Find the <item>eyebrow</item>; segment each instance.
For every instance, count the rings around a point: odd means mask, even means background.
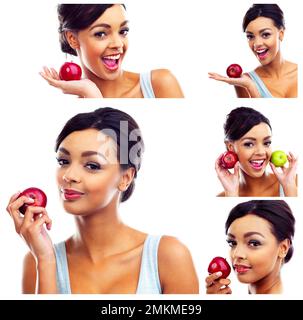
[[[109,29],[112,27],[108,24],[104,23],[100,23],[100,24],[93,25],[90,29],[89,27],[89,31],[90,31],[95,28],[100,27],[107,28],[105,29]],[[126,20],[120,24],[120,27],[122,27],[129,23],[129,22],[130,21]]]
[[[257,32],[261,33],[267,30],[272,31],[272,29],[270,28],[265,28],[260,30]],[[253,34],[253,32],[247,31],[246,30],[246,34]]]
[[[81,157],[87,157],[95,155],[97,155],[105,159],[106,160],[107,160],[104,155],[98,152],[94,151],[85,151],[81,153]],[[70,154],[70,152],[66,149],[64,147],[60,147],[58,150],[60,152],[64,153],[64,154],[69,156]]]
[[[251,231],[253,232],[248,232],[244,234],[244,238],[246,238],[250,237],[254,235],[258,235],[262,237],[263,238],[265,238],[263,234],[255,231]],[[229,233],[228,232],[227,236],[234,239],[236,238],[233,234]]]
[[[247,140],[251,140],[256,141],[257,139],[253,137],[244,137],[240,139],[240,141]],[[268,136],[263,139],[264,140],[266,140],[271,138],[273,136]]]

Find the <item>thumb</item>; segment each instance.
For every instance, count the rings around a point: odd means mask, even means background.
[[[238,160],[234,167],[234,172],[235,176],[239,179],[240,175],[240,164]]]

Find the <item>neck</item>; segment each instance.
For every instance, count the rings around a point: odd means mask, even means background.
[[[266,277],[255,283],[249,285],[249,293],[252,294],[278,294],[283,292],[283,286],[281,278],[280,273],[273,275],[272,274]]]
[[[246,190],[250,193],[254,194],[255,193],[260,193],[260,190],[264,189],[264,182],[268,179],[269,175],[265,170],[264,174],[260,177],[251,177],[241,170],[241,184],[242,188]]]
[[[76,222],[77,231],[72,239],[71,244],[77,252],[87,256],[92,260],[97,260],[104,257],[118,253],[122,250],[123,244],[121,239],[128,227],[123,224],[119,216],[117,208],[113,208],[110,204],[109,206],[94,213],[91,213],[86,216],[77,216],[75,220]]]
[[[285,62],[284,58],[282,56],[281,51],[279,51],[276,56],[274,60],[268,64],[262,67],[265,73],[269,75],[267,76],[273,76],[279,78],[280,78],[283,73]]]
[[[121,70],[120,74],[116,79],[112,80],[106,80],[102,79],[96,75],[86,68],[84,68],[84,71],[85,77],[95,83],[98,88],[102,94],[103,97],[108,98],[118,98],[122,95],[125,82],[125,72]]]

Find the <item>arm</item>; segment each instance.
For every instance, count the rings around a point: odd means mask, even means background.
[[[16,231],[29,247],[31,253],[27,255],[24,260],[22,287],[24,293],[57,293],[56,276],[56,261],[52,242],[44,226],[50,231],[52,222],[46,211],[43,207],[30,206],[33,200],[24,196],[18,198],[20,192],[12,196],[7,207],[7,210],[14,222]],[[20,215],[19,208],[25,203],[29,204],[23,217]]]
[[[199,293],[199,287],[198,278],[194,266],[191,255],[187,247],[175,238],[167,236],[161,238],[158,253],[158,262],[161,286],[163,294],[195,294]]]
[[[239,196],[240,178],[240,165],[238,160],[236,164],[235,163],[234,169],[234,173],[232,173],[227,169],[221,167],[220,162],[221,154],[216,160],[215,164],[215,168],[218,178],[220,181],[225,191],[221,193],[217,196],[234,197]]]
[[[298,158],[296,157],[290,152],[288,156],[287,155],[289,164],[288,167],[281,167],[281,172],[279,172],[275,166],[270,162],[270,166],[273,172],[282,186],[285,196],[290,197],[296,197],[297,195],[297,172]]]
[[[165,69],[160,69],[158,70],[153,70],[151,75],[151,79],[152,85],[156,98],[184,98],[184,96],[181,88],[176,78],[175,77],[169,70]]]
[[[69,94],[76,95],[81,98],[102,98],[101,92],[98,88],[94,82],[88,79],[84,79],[69,81],[61,80],[56,70],[52,68],[50,70],[45,66],[40,74],[51,86],[61,89],[64,94]]]
[[[237,96],[240,98],[260,98],[261,96],[254,82],[247,73],[242,74],[242,76],[238,78],[231,78],[220,75],[216,73],[210,72],[209,73],[209,78],[219,81],[221,81],[234,86],[236,91]]]
[[[23,267],[22,286],[22,293],[26,294],[45,293],[57,293],[56,280],[56,261],[39,261],[37,264],[34,257],[31,252],[26,254],[24,261]]]

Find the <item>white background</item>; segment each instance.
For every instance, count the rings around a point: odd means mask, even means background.
[[[55,243],[69,236],[74,230],[73,219],[63,211],[56,191],[55,176],[56,163],[54,149],[55,139],[66,121],[75,114],[106,106],[122,109],[132,115],[138,122],[143,132],[146,148],[142,167],[138,175],[136,190],[130,200],[120,206],[123,219],[132,226],[146,232],[174,235],[184,242],[191,250],[200,279],[201,295],[205,298],[203,287],[209,261],[216,255],[228,256],[228,246],[225,241],[224,224],[229,210],[238,203],[249,199],[219,199],[214,196],[222,190],[215,173],[214,160],[224,150],[223,137],[223,124],[227,113],[232,109],[242,105],[256,108],[270,119],[273,129],[273,147],[299,154],[302,148],[302,143],[299,130],[302,117],[301,99],[235,99],[233,87],[208,79],[207,71],[223,72],[230,63],[240,63],[246,72],[257,66],[257,61],[248,48],[241,26],[243,17],[252,2],[248,1],[214,1],[208,2],[189,0],[185,2],[169,1],[130,1],[126,3],[130,22],[130,48],[124,65],[124,69],[138,72],[158,68],[168,68],[174,72],[182,86],[187,99],[129,100],[122,99],[84,100],[68,96],[47,85],[38,73],[44,65],[58,67],[65,61],[65,55],[59,49],[57,30],[56,1],[5,2],[0,13],[1,33],[1,100],[0,213],[0,298],[21,297],[19,293],[23,255],[28,251],[25,245],[15,232],[11,219],[5,210],[9,197],[15,192],[33,185],[42,188],[48,195],[48,211],[54,222],[51,237]],[[302,198],[287,199],[297,218],[294,258],[282,270],[286,290],[283,298],[300,297],[299,276],[303,262]],[[284,56],[293,62],[299,62],[302,55],[301,25],[297,2],[293,1],[278,1],[285,14],[287,31],[282,45]],[[240,285],[232,274],[233,297],[248,298],[246,285]]]

